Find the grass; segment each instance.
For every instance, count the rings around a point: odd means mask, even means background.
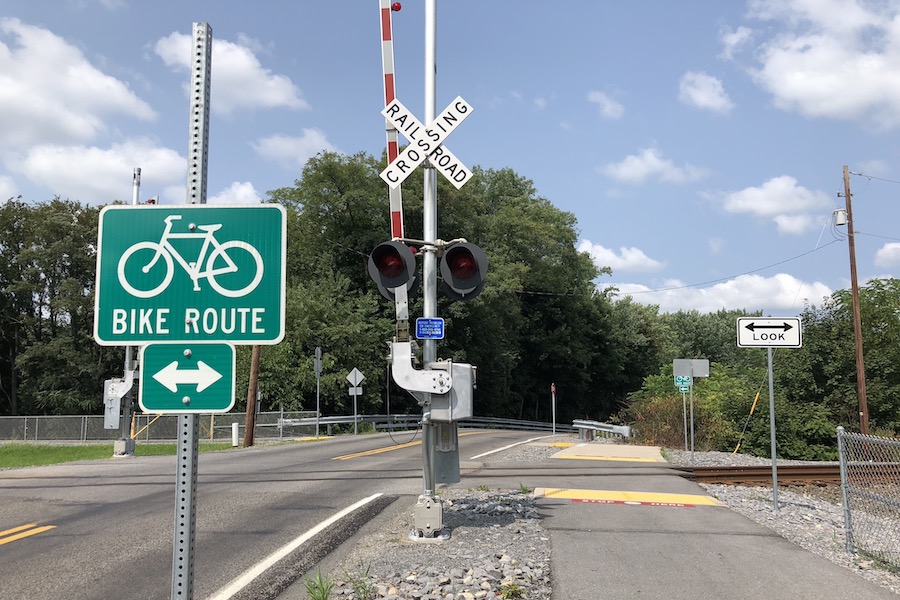
[[[51,445],[12,443],[8,444],[0,444],[0,469],[48,465],[83,460],[105,459],[113,457],[113,444],[61,445]],[[136,446],[135,456],[175,455],[177,451],[177,443],[168,444],[141,444]],[[217,451],[231,448],[231,443],[200,443],[200,451]]]

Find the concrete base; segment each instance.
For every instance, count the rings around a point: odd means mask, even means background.
[[[134,456],[135,450],[135,441],[132,439],[122,439],[114,441],[114,457],[125,457]]]

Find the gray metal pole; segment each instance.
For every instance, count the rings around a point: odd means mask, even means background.
[[[845,430],[842,426],[838,426],[837,431],[841,484],[845,539],[845,545],[847,552],[852,554],[855,551],[854,546],[851,513],[849,501],[849,482],[847,468],[847,451],[845,435]]]
[[[686,394],[682,391],[683,403],[683,422],[684,442],[684,446],[686,453],[688,450],[688,436],[687,413]]]
[[[693,365],[691,368],[691,378],[689,387],[690,391],[690,461],[693,466],[694,459],[694,445],[695,441],[694,434],[694,397],[693,390],[694,386],[693,384],[694,380],[693,369]]]
[[[426,126],[433,122],[436,114],[436,0],[425,0],[425,61],[424,118]],[[435,484],[434,461],[435,443],[434,426],[430,419],[431,395],[425,393],[425,403],[423,409],[423,430],[424,496],[428,498],[434,496]],[[424,177],[423,235],[426,242],[433,242],[437,240],[437,191],[436,169],[426,162]],[[423,263],[423,318],[433,318],[437,316],[437,248],[425,246]],[[430,369],[430,364],[437,360],[436,340],[426,339],[423,344],[423,361],[425,370]]]
[[[132,407],[134,400],[134,391],[129,391],[122,400],[122,404],[123,408],[121,430],[121,437],[124,444],[124,455],[129,456],[134,455],[134,447],[131,442],[130,431],[130,423],[132,416]],[[134,370],[134,348],[130,345],[125,347],[124,372],[124,378],[131,377]],[[132,206],[136,206],[139,202],[139,198],[141,181],[141,167],[135,167],[133,171],[133,187]]]
[[[180,599],[193,600],[194,541],[195,525],[195,502],[199,445],[199,424],[196,414],[180,414],[179,419],[179,439],[177,453],[176,496],[172,582],[172,600]],[[187,188],[187,204],[206,204],[207,198],[206,189],[208,154],[212,39],[212,30],[208,23],[193,23],[191,92]]]
[[[193,595],[194,546],[196,517],[195,500],[197,477],[199,434],[199,427],[196,415],[179,415],[179,426],[177,455],[176,496],[172,571],[172,600],[180,599],[192,600]]]
[[[773,495],[773,503],[774,511],[777,513],[779,509],[778,496],[777,466],[776,445],[775,409],[774,402],[773,365],[773,356],[772,347],[767,347],[768,378],[769,392],[770,418],[770,434],[772,465]]]

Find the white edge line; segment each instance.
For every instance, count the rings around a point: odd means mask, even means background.
[[[314,536],[335,522],[383,495],[382,493],[376,493],[345,508],[306,532],[270,555],[243,573],[230,583],[213,594],[208,600],[228,600],[267,570],[301,546]]]
[[[551,435],[541,436],[529,439],[524,441],[518,442],[493,450],[474,456],[469,458],[469,460],[474,460],[499,452],[512,448],[516,446],[529,443],[537,440],[544,439],[549,437],[553,437],[552,433]]]

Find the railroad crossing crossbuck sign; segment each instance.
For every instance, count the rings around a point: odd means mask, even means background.
[[[458,95],[435,119],[427,128],[398,100],[394,99],[382,110],[382,115],[411,142],[381,174],[381,178],[392,188],[398,187],[409,175],[418,166],[427,159],[439,171],[459,190],[471,177],[471,172],[443,144],[444,139],[472,112],[473,107]]]

